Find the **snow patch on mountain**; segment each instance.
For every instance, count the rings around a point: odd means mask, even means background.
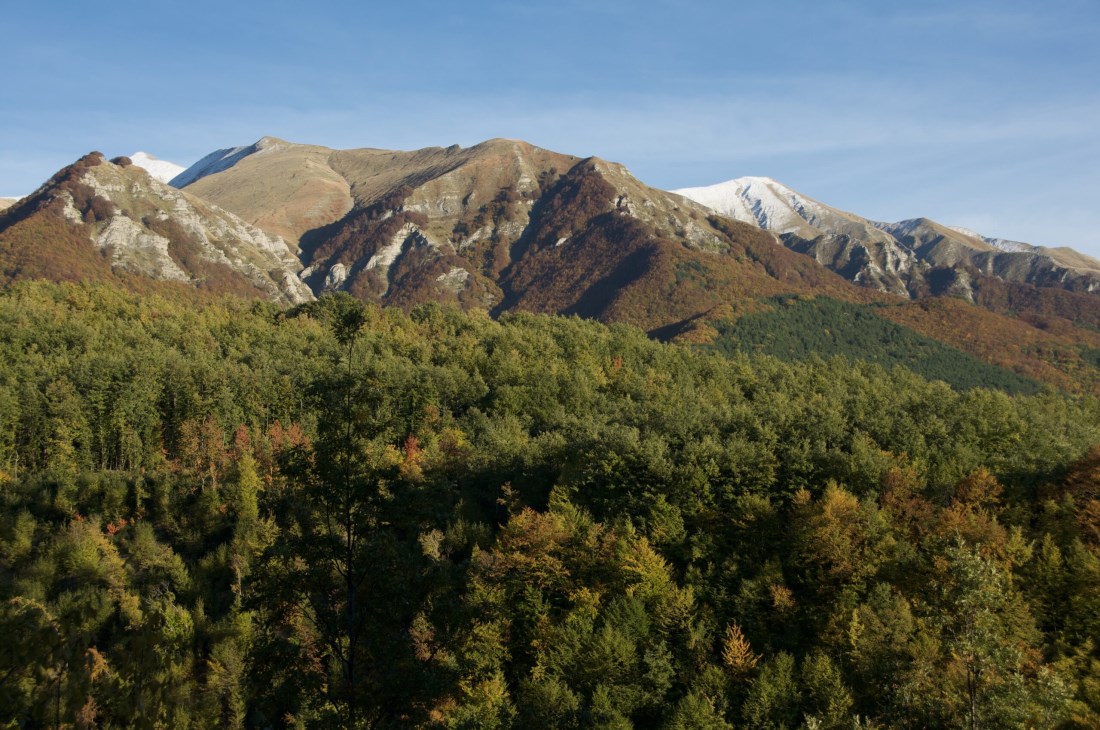
[[[812,201],[803,198],[792,190],[770,178],[764,177],[743,177],[710,186],[679,189],[674,192],[713,209],[722,214],[743,222],[750,223],[778,233],[792,232],[802,227],[806,221],[796,212],[799,208],[806,209],[812,207]]]
[[[810,228],[829,227],[840,218],[850,222],[856,218],[802,195],[770,177],[747,176],[710,186],[678,189],[674,192],[710,208],[723,215],[755,225],[778,234],[796,233],[812,237]]]
[[[218,150],[207,155],[169,180],[169,184],[177,188],[182,188],[202,178],[228,169],[244,158],[258,151],[258,144]]]
[[[283,149],[293,145],[285,141],[274,137],[266,136],[251,145],[223,149],[210,153],[170,180],[169,184],[177,188],[182,188],[193,183],[202,178],[229,169],[246,157],[256,154]]]
[[[903,237],[911,235],[927,227],[929,221],[924,218],[915,218],[894,222],[871,222],[875,227],[889,233],[895,237]]]
[[[1035,252],[1038,247],[1028,243],[986,236],[970,229],[956,226],[948,226],[950,229],[963,234],[977,238],[1002,251],[1009,252]]]
[[[955,231],[975,238],[983,239],[986,238],[979,233],[971,229],[959,226],[946,226],[950,229]]]
[[[159,159],[143,151],[138,151],[129,156],[133,164],[144,169],[154,178],[163,183],[167,183],[185,170],[184,166],[167,161]]]

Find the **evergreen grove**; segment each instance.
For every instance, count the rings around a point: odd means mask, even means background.
[[[7,727],[754,728],[1098,727],[1100,711],[1100,402],[1046,391],[1016,395],[981,388],[959,391],[903,370],[839,358],[787,364],[766,355],[726,354],[655,343],[630,327],[527,314],[491,318],[426,304],[407,316],[337,295],[285,312],[265,303],[133,295],[108,286],[27,282],[0,292],[0,725]]]

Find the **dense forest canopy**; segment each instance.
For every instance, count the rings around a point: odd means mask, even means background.
[[[1013,393],[1035,393],[1041,389],[1036,381],[990,363],[877,315],[875,311],[884,309],[883,305],[852,304],[827,297],[780,296],[769,299],[770,309],[745,315],[732,322],[719,322],[714,347],[725,352],[760,352],[788,360],[804,360],[814,355],[839,355],[854,360],[873,362],[887,367],[901,365],[928,379],[941,380],[956,388],[987,387]]]
[[[203,304],[129,294],[111,286],[19,283],[0,294],[0,718],[6,726],[604,728],[1097,727],[1100,708],[1100,402],[1046,391],[1014,395],[982,388],[958,390],[904,370],[841,358],[785,363],[766,355],[713,352],[655,343],[633,328],[528,314],[488,317],[425,304],[408,316],[334,295],[289,311],[231,298]]]

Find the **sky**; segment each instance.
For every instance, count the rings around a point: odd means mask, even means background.
[[[905,2],[855,1],[579,0],[445,3],[408,0],[399,3],[271,0],[261,5],[206,0],[91,3],[57,0],[47,3],[11,3],[0,12],[0,197],[27,194],[62,167],[93,149],[112,156],[142,151],[186,166],[215,149],[248,144],[266,135],[337,148],[471,145],[492,137],[518,138],[561,152],[620,161],[646,183],[664,189],[712,184],[743,175],[766,175],[820,201],[879,221],[923,216],[998,237],[1075,248],[1100,258],[1100,227],[1094,221],[1100,197],[1100,6],[1097,0]]]

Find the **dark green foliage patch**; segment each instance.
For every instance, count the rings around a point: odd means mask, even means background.
[[[783,296],[769,300],[770,310],[744,316],[734,322],[721,324],[715,347],[725,353],[742,352],[768,354],[789,361],[801,361],[815,355],[825,358],[837,356],[879,364],[885,367],[903,366],[929,380],[941,380],[956,388],[965,389],[977,387],[997,388],[1011,393],[1036,393],[1041,387],[1034,381],[978,359],[961,351],[878,316],[874,306],[853,304],[826,297],[806,298],[794,296]]]

